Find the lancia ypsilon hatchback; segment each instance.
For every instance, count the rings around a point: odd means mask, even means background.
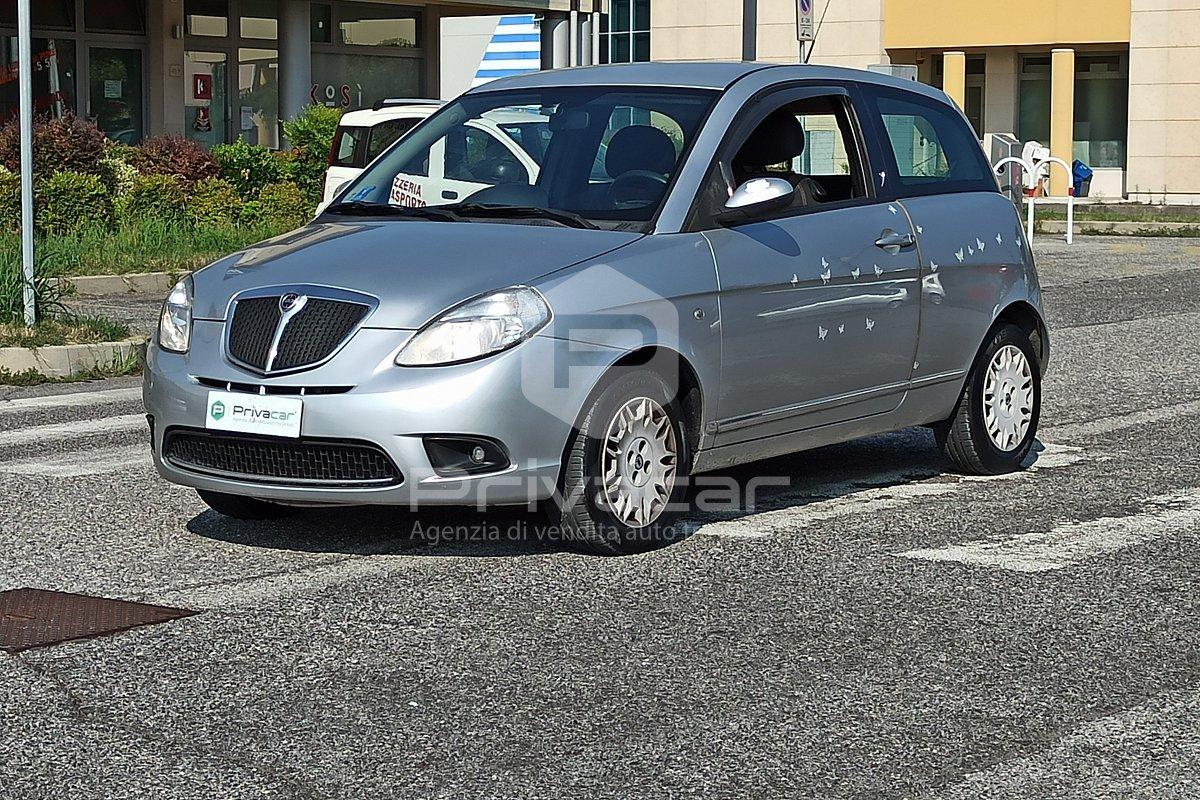
[[[196,488],[213,510],[236,518],[264,518],[310,506],[381,504],[409,507],[541,503],[567,540],[599,552],[624,553],[672,540],[693,476],[724,467],[909,426],[930,426],[950,462],[966,472],[996,473],[1018,469],[1034,442],[1048,342],[1031,248],[963,114],[935,89],[855,70],[742,63],[628,65],[558,71],[491,82],[447,104],[373,161],[311,225],[216,262],[179,282],[166,301],[148,360],[144,393],[158,469],[167,480]]]

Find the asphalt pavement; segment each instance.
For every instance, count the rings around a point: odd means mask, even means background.
[[[200,611],[185,620],[0,657],[0,798],[730,798],[1193,798],[1200,795],[1200,368],[1200,242],[1163,239],[1083,238],[1073,246],[1047,240],[1037,247],[1052,329],[1053,353],[1036,459],[1023,474],[985,479],[950,475],[925,431],[905,431],[729,471],[744,482],[758,473],[786,476],[789,485],[763,492],[755,510],[694,516],[694,535],[676,546],[640,557],[605,559],[573,554],[509,531],[536,531],[536,518],[517,512],[314,511],[284,522],[238,523],[208,512],[193,492],[157,479],[150,463],[137,379],[0,392],[0,589],[35,587],[149,602]]]

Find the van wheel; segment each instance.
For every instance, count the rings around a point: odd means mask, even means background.
[[[266,520],[287,517],[295,513],[295,508],[253,498],[201,490],[196,490],[200,497],[213,511],[230,518],[242,520]]]
[[[1041,376],[1035,352],[1027,334],[1018,326],[1007,324],[997,329],[977,357],[966,383],[954,415],[934,428],[939,447],[960,471],[973,474],[1001,474],[1018,470],[1030,451],[1036,435],[1040,415],[1041,393]]]
[[[670,544],[685,535],[677,522],[686,492],[686,477],[691,455],[683,424],[684,415],[675,394],[660,377],[651,371],[639,370],[622,375],[607,386],[592,403],[572,439],[564,464],[560,490],[550,507],[552,523],[558,526],[566,542],[579,549],[602,555],[622,555],[643,552]]]

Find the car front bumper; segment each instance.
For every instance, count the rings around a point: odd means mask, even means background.
[[[312,370],[278,378],[262,378],[229,363],[222,355],[223,322],[196,320],[189,354],[180,355],[149,347],[143,394],[147,412],[153,419],[154,462],[159,473],[169,481],[194,488],[301,505],[491,506],[524,504],[550,497],[556,486],[562,457],[580,409],[607,366],[617,359],[616,352],[539,335],[503,354],[466,364],[426,368],[398,368],[393,359],[412,331],[361,329],[332,360]],[[399,484],[382,487],[316,487],[204,474],[163,460],[163,435],[172,428],[205,429],[209,392],[223,382],[271,389],[350,387],[338,394],[304,394],[300,439],[351,440],[371,443],[385,451],[403,477]],[[500,472],[479,476],[443,477],[435,472],[424,447],[425,435],[481,436],[504,444],[511,466]],[[554,367],[569,364],[568,371]]]

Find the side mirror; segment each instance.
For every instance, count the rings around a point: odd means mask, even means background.
[[[747,220],[755,216],[786,208],[794,201],[795,189],[790,182],[781,178],[757,178],[746,182],[737,188],[725,205],[723,210],[718,216],[718,222],[731,223]]]

